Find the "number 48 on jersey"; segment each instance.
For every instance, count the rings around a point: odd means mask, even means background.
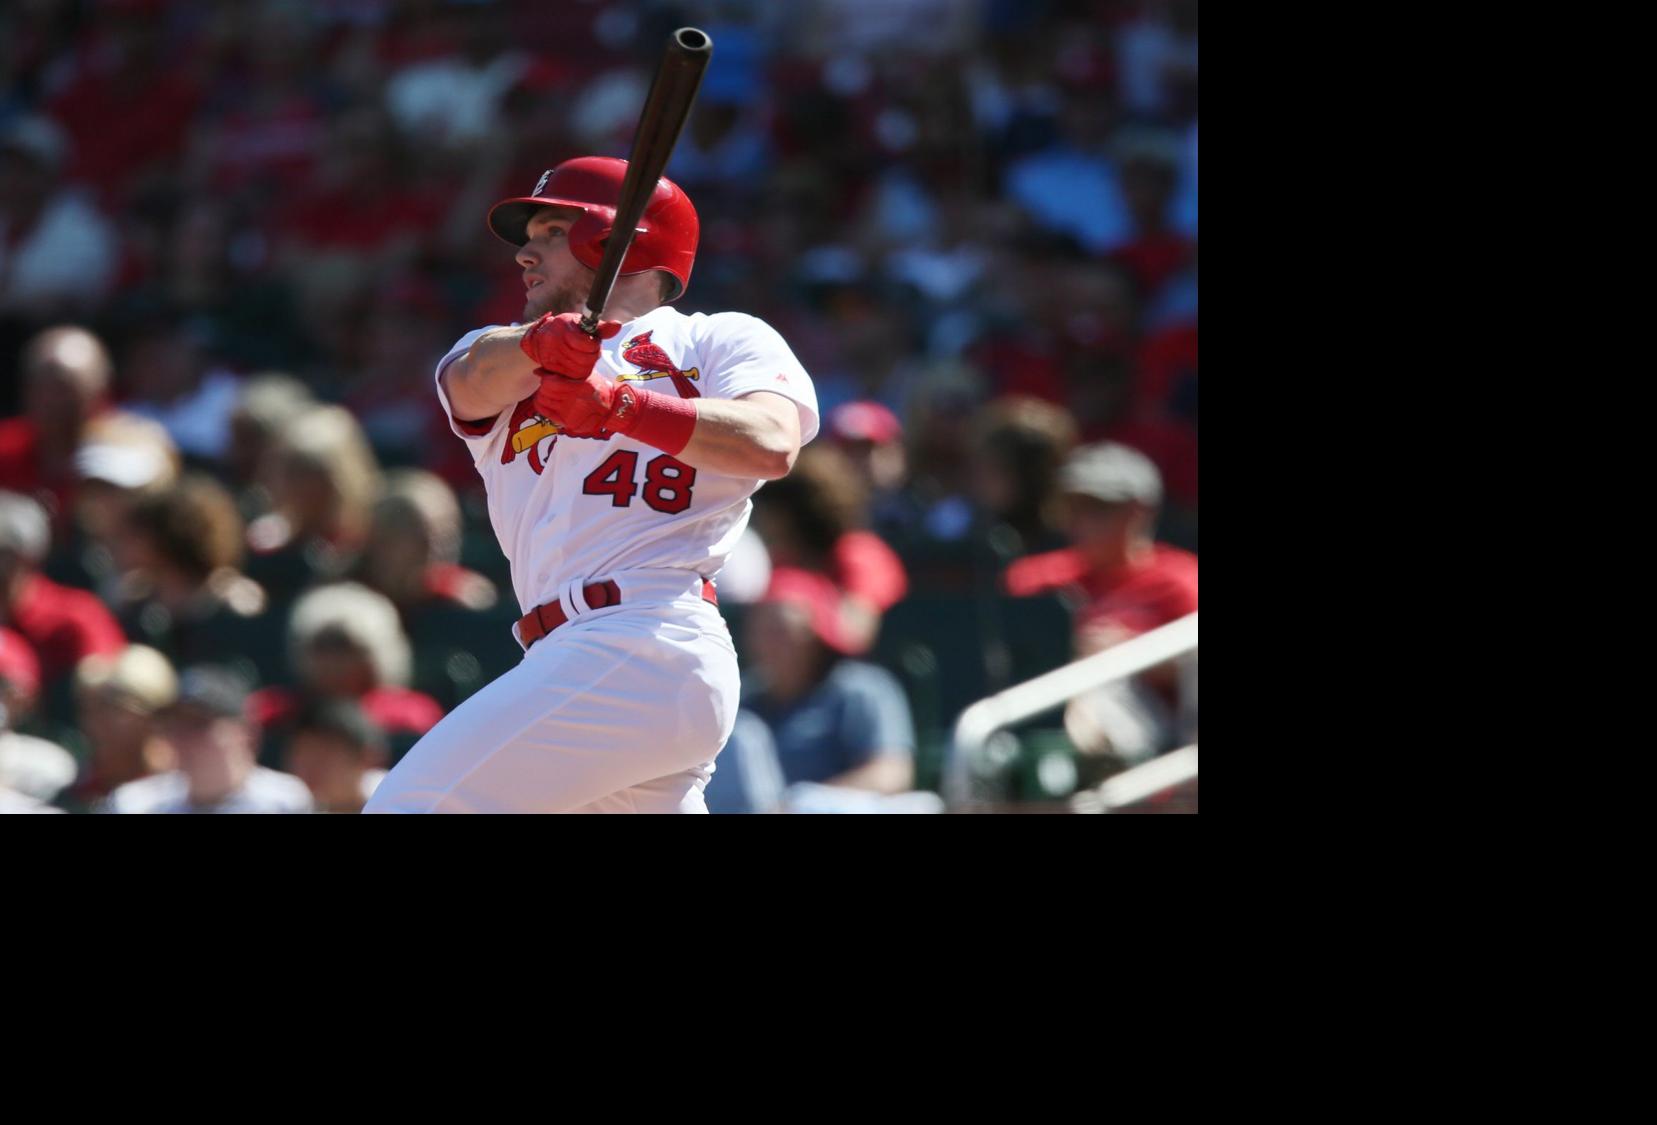
[[[646,463],[643,484],[635,483],[639,453],[631,450],[617,449],[583,480],[583,494],[598,496],[610,496],[613,507],[628,507],[635,495],[641,495],[647,505],[655,511],[670,514],[681,513],[690,506],[697,470],[664,453]]]

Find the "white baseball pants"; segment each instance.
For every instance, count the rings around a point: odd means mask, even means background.
[[[620,604],[589,611],[579,597],[561,599],[571,619],[532,646],[518,665],[467,700],[424,736],[381,782],[364,812],[513,813],[706,813],[702,794],[717,754],[729,737],[738,711],[739,683],[736,655],[720,611],[700,598],[701,579],[682,572],[624,572],[614,576],[623,595]]]

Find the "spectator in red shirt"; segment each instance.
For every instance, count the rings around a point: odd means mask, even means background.
[[[1005,586],[1016,596],[1078,586],[1086,598],[1078,617],[1077,653],[1086,655],[1197,611],[1197,556],[1155,541],[1153,531],[1162,493],[1160,475],[1148,458],[1125,445],[1102,443],[1078,449],[1059,473],[1066,506],[1066,524],[1071,547],[1022,559],[1008,567]]]
[[[109,354],[96,336],[80,327],[58,326],[38,333],[23,348],[23,414],[0,421],[0,480],[6,488],[36,497],[53,508],[53,518],[68,526],[77,476],[74,458],[93,419],[106,412],[112,368]]]
[[[333,698],[354,699],[369,718],[391,737],[424,735],[443,716],[442,707],[429,696],[406,687],[412,673],[412,650],[393,603],[383,595],[357,583],[339,583],[315,588],[296,602],[289,624],[289,660],[299,688],[268,688],[255,693],[251,701],[252,715],[275,739],[285,739],[288,725],[310,700]]]
[[[50,547],[50,533],[45,511],[33,500],[14,493],[0,492],[0,624],[6,625],[28,642],[40,661],[42,687],[48,691],[71,674],[78,663],[87,656],[116,652],[125,647],[124,634],[109,611],[91,593],[58,585],[36,571]]]
[[[1152,461],[1125,445],[1102,443],[1077,449],[1059,474],[1071,547],[1019,560],[1006,572],[1006,586],[1013,595],[1028,595],[1056,589],[1076,589],[1084,599],[1077,615],[1076,654],[1089,655],[1198,610],[1198,568],[1196,555],[1155,541],[1153,531],[1162,495],[1161,479]],[[1075,701],[1067,713],[1067,727],[1080,750],[1110,753],[1121,765],[1174,748],[1178,671],[1170,665],[1149,672],[1132,682]]]
[[[482,611],[498,602],[498,593],[490,579],[459,564],[463,528],[461,508],[453,492],[440,478],[424,470],[406,469],[387,473],[385,494],[374,507],[372,529],[357,573],[363,582],[393,600],[411,632],[426,610],[436,607],[454,607]]]

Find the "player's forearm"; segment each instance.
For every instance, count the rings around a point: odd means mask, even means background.
[[[748,398],[731,400],[700,398],[695,400],[697,415],[694,430],[678,459],[696,468],[736,476],[748,476],[766,480],[778,479],[790,473],[800,448],[798,409],[789,401],[773,394],[764,396],[775,402],[763,402]]]
[[[452,361],[443,373],[445,388],[456,416],[467,421],[491,417],[514,406],[523,399],[534,394],[540,384],[533,361],[524,352],[519,344],[527,325],[492,330],[479,337],[466,354]]]

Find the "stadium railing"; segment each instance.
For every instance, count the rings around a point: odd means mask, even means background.
[[[1079,792],[1070,799],[1070,811],[1077,813],[1113,813],[1133,810],[1195,812],[1194,788],[1198,777],[1198,745],[1192,744],[1143,763],[1110,778],[1097,787]]]
[[[989,696],[967,707],[956,721],[952,752],[945,771],[943,792],[951,804],[969,805],[975,798],[975,782],[992,737],[1003,729],[1058,707],[1084,693],[1198,651],[1198,614],[1194,613],[1169,624]],[[1111,792],[1118,797],[1139,791],[1134,786],[1167,775],[1170,785],[1188,784],[1196,778],[1196,747],[1190,746],[1152,761],[1107,781],[1120,781],[1139,771],[1174,758],[1174,764],[1130,780]],[[1091,808],[1085,800],[1080,805],[1088,811],[1105,811],[1099,799]]]

